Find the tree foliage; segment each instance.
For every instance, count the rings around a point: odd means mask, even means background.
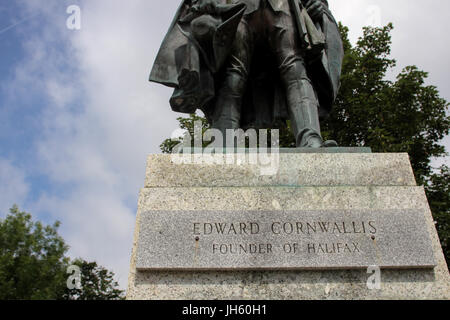
[[[5,219],[0,219],[0,300],[46,300],[69,299],[100,300],[119,299],[123,298],[123,291],[117,289],[118,285],[113,279],[113,273],[99,266],[94,262],[87,262],[81,259],[77,259],[71,262],[66,255],[68,248],[64,240],[58,233],[60,223],[56,222],[52,225],[44,226],[40,221],[33,221],[32,216],[28,213],[20,211],[17,206],[13,206]],[[78,265],[82,271],[81,278],[82,287],[80,291],[68,290],[67,285],[68,276],[67,269],[72,264]]]
[[[192,137],[194,137],[194,124],[196,121],[200,121],[202,125],[202,137],[205,132],[210,127],[206,118],[199,116],[195,114],[190,114],[188,118],[182,117],[177,118],[180,128],[184,131],[188,133]],[[176,138],[169,138],[163,141],[160,147],[163,153],[171,153],[174,147],[182,141],[183,137],[178,137]],[[206,147],[209,142],[204,140],[203,147]],[[193,147],[192,142],[191,140],[191,146]]]
[[[443,165],[437,173],[433,173],[430,178],[429,178],[425,187],[428,199],[434,218],[444,254],[448,265],[450,265],[450,167]]]
[[[33,222],[30,214],[19,211],[18,207],[14,206],[5,220],[0,220],[0,299],[59,299],[65,290],[65,268],[69,261],[65,254],[68,248],[64,241],[57,233],[59,221],[52,226],[44,226],[39,222]]]
[[[89,262],[82,259],[77,259],[71,263],[77,266],[81,269],[81,289],[67,289],[64,298],[70,300],[120,300],[124,299],[124,294],[122,290],[118,289],[118,284],[114,279],[114,273],[100,266],[98,266],[96,262]]]
[[[370,146],[374,152],[407,152],[410,156],[416,179],[419,184],[425,184],[428,177],[432,174],[431,159],[445,155],[445,147],[440,144],[441,140],[449,134],[450,124],[450,119],[447,115],[448,103],[439,96],[436,86],[424,85],[428,74],[420,70],[415,66],[406,66],[393,82],[386,79],[387,72],[396,65],[396,61],[390,58],[391,48],[391,32],[394,27],[390,24],[382,28],[364,27],[362,36],[353,48],[348,39],[348,29],[340,25],[342,37],[344,41],[345,53],[342,76],[342,85],[332,113],[329,119],[323,123],[323,133],[326,138],[334,138],[341,146]]]

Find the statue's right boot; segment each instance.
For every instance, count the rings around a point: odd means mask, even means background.
[[[287,100],[292,129],[296,140],[296,146],[300,148],[304,147],[319,148],[323,146],[323,140],[320,134],[320,126],[318,112],[318,103],[314,93],[314,89],[309,81],[305,79],[300,80],[291,81],[287,88]]]

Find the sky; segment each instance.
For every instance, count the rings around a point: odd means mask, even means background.
[[[93,260],[114,272],[122,288],[126,289],[134,228],[138,194],[144,183],[146,156],[152,153],[160,153],[159,144],[178,128],[176,118],[181,115],[171,111],[168,101],[173,90],[147,81],[148,77],[158,49],[181,0],[0,0],[0,218],[5,217],[14,203],[45,223],[62,222],[60,233],[70,246],[69,256]],[[350,39],[354,43],[362,33],[362,27],[366,25],[380,26],[394,22],[392,55],[397,61],[397,67],[392,71],[391,77],[408,65],[416,65],[422,70],[429,72],[428,84],[437,86],[442,97],[450,101],[450,84],[448,80],[450,48],[448,41],[450,2],[446,0],[429,0],[425,2],[416,0],[329,0],[331,9],[337,19],[350,28]],[[67,24],[73,13],[66,10],[74,4],[80,8],[80,29],[68,29]],[[447,158],[434,161],[435,166],[450,162]],[[443,142],[450,151],[450,140],[448,136]]]

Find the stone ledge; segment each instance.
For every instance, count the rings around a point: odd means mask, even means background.
[[[145,187],[149,188],[162,187],[230,187],[239,186],[246,187],[269,186],[400,186],[415,186],[416,182],[413,173],[407,154],[339,153],[322,153],[318,154],[302,153],[279,153],[279,171],[274,175],[261,175],[261,166],[253,164],[230,165],[222,164],[176,164],[171,159],[171,155],[163,154],[149,156],[147,165]]]
[[[364,210],[389,209],[393,210],[410,209],[429,209],[423,187],[353,187],[349,186],[335,187],[281,187],[233,187],[211,188],[206,187],[184,188],[145,188],[141,190],[138,206],[140,212],[155,210],[185,211],[220,210],[344,210],[353,209]]]
[[[417,299],[424,300],[429,299],[450,300],[449,283],[431,271],[404,270],[400,271],[388,270],[382,271],[381,276],[382,282],[380,290],[369,290],[366,284],[369,276],[366,271],[358,270],[350,270],[348,271],[303,271],[299,272],[285,271],[269,271],[251,272],[247,271],[213,272],[138,272],[134,278],[135,284],[127,289],[127,300],[274,300],[396,300]]]
[[[288,154],[297,153],[321,154],[324,153],[372,153],[371,148],[367,147],[332,147],[330,148],[279,148],[279,153],[290,153]],[[253,153],[259,149],[244,148],[239,148],[223,148],[223,150],[219,150],[218,152],[223,153],[235,153],[233,152],[242,153]],[[207,148],[183,148],[180,153],[193,153],[200,154],[204,153]],[[270,153],[271,148],[258,148],[261,150],[266,150]],[[217,152],[216,147],[214,150]]]

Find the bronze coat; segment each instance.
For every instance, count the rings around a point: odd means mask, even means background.
[[[198,42],[192,34],[189,23],[182,23],[183,19],[189,14],[190,1],[184,0],[181,4],[157,55],[150,77],[150,81],[160,83],[175,89],[170,102],[172,109],[177,112],[192,113],[197,109],[201,109],[209,120],[213,112],[215,92],[217,85],[221,78],[221,72],[236,32],[238,24],[244,13],[248,15],[258,9],[259,1],[268,1],[275,11],[285,11],[288,0],[233,0],[234,6],[226,0],[219,0],[222,4],[222,13],[217,16],[220,20],[210,44],[206,45]],[[241,127],[268,128],[276,127],[279,120],[289,119],[282,87],[279,82],[275,66],[267,65],[268,56],[255,56],[252,67],[247,90],[242,107]],[[316,25],[317,29],[323,33],[327,45],[318,58],[307,62],[308,75],[312,81],[320,102],[320,114],[322,118],[327,116],[331,110],[339,88],[343,54],[343,46],[338,27],[331,13],[328,9]],[[188,70],[186,78],[182,70]]]

